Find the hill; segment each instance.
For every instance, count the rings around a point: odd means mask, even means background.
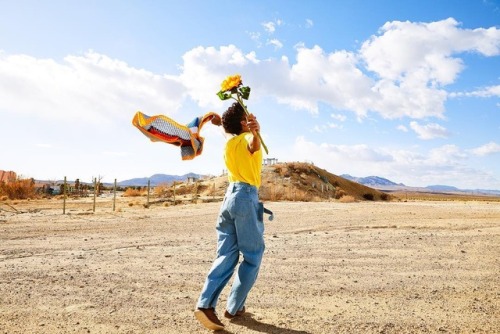
[[[392,196],[378,190],[346,179],[331,173],[323,169],[308,163],[281,163],[264,167],[262,173],[262,183],[259,192],[261,200],[282,201],[322,201],[334,199],[344,201],[373,200],[377,201],[382,200],[391,200]],[[202,195],[217,196],[223,196],[227,185],[227,176],[223,175],[202,180],[198,186],[198,194]]]

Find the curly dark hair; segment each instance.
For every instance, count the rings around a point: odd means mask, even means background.
[[[222,114],[222,124],[224,129],[226,133],[236,134],[237,135],[242,132],[242,128],[241,121],[245,119],[245,112],[241,105],[237,102],[235,102]]]

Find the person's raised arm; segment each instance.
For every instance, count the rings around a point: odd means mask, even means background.
[[[252,154],[257,151],[260,150],[261,146],[261,142],[259,137],[257,134],[260,130],[260,125],[256,118],[253,114],[249,114],[247,118],[247,125],[250,131],[252,132],[253,136],[253,140],[249,143],[248,148],[248,149]]]

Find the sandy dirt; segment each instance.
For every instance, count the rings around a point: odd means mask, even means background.
[[[298,202],[273,202],[265,205],[276,213],[273,222],[266,221],[266,251],[259,278],[247,301],[247,314],[236,320],[223,319],[227,329],[219,333],[274,333],[295,334],[318,333],[500,333],[500,202],[462,201],[436,202],[411,202],[306,203]],[[214,226],[220,202],[171,206],[153,205],[148,208],[121,198],[116,211],[100,203],[94,213],[88,199],[70,201],[64,216],[59,200],[21,201],[0,206],[0,333],[209,333],[194,319],[193,312],[198,296],[214,256],[216,243]],[[226,287],[216,311],[223,314],[228,291]]]

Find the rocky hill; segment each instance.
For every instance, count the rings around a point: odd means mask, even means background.
[[[291,162],[293,163],[281,163],[269,166],[264,166],[262,174],[262,184],[259,192],[261,200],[278,201],[323,201],[327,200],[354,201],[371,200],[375,201],[386,200],[391,200],[392,196],[383,192],[349,180],[331,173],[314,165],[307,163]],[[207,196],[223,196],[227,185],[227,176],[223,175],[203,180],[197,185],[199,194]]]

